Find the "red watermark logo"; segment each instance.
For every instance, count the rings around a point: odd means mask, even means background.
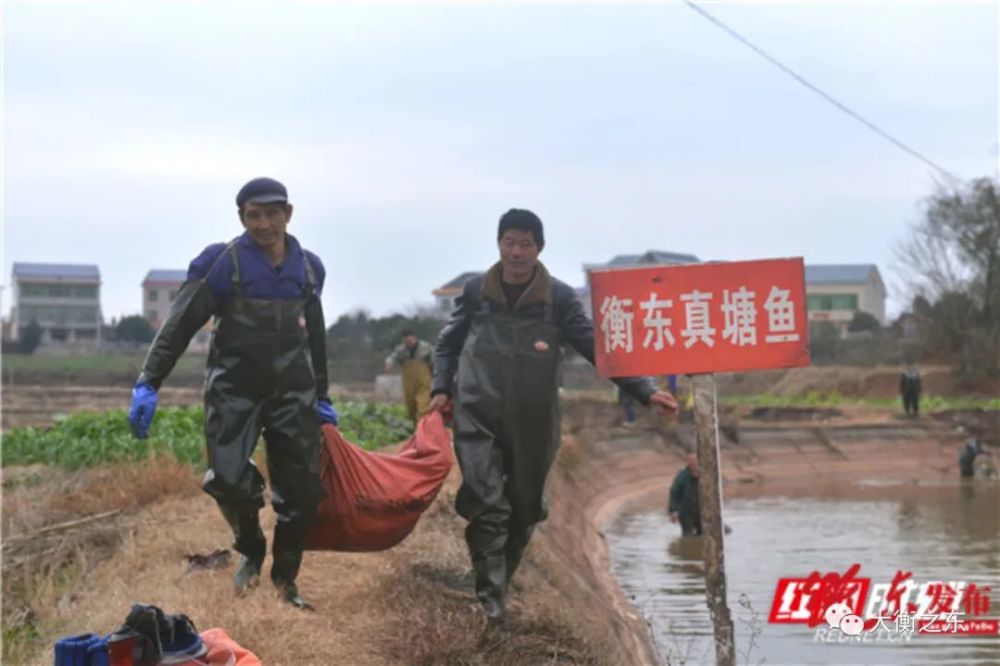
[[[769,617],[769,623],[784,624],[800,623],[818,629],[817,640],[863,640],[869,635],[901,635],[908,639],[914,635],[993,636],[1000,634],[1000,620],[986,617],[990,610],[990,587],[962,580],[916,582],[911,572],[899,570],[890,582],[872,584],[872,579],[859,576],[860,564],[855,564],[842,574],[833,572],[822,575],[815,571],[805,578],[783,578],[778,581]]]

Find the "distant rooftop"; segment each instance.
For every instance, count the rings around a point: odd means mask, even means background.
[[[629,266],[638,264],[642,254],[630,254],[628,255],[617,255],[608,262],[607,266]]]
[[[183,270],[163,269],[151,269],[142,283],[145,284],[151,282],[180,283],[184,282],[187,277],[187,271]]]
[[[649,250],[640,254],[627,254],[617,255],[608,262],[603,264],[588,264],[585,268],[612,268],[647,265],[666,265],[700,263],[699,258],[692,254],[653,250]]]
[[[466,282],[483,274],[482,271],[472,271],[468,272],[465,272],[456,277],[444,285],[435,290],[435,292],[447,290],[459,290],[464,286]]]
[[[100,280],[100,274],[97,265],[63,264],[28,263],[14,262],[13,267],[13,274],[15,278],[57,279],[87,279]]]
[[[877,272],[877,266],[873,264],[832,264],[828,265],[805,265],[805,283],[811,283],[828,284],[832,283],[853,284],[864,283],[868,281],[870,275],[873,271]]]

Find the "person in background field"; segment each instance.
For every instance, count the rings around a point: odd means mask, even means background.
[[[296,587],[308,525],[323,494],[319,471],[322,421],[336,425],[338,418],[328,395],[326,330],[320,296],[326,275],[322,262],[285,231],[294,212],[283,184],[268,177],[248,181],[236,195],[237,212],[245,232],[231,242],[211,244],[191,262],[186,280],[150,348],[137,381],[128,417],[135,437],[146,439],[155,414],[159,389],[194,336],[211,317],[215,316],[215,328],[207,361],[204,403],[208,467],[202,488],[214,498],[232,530],[241,560],[233,581],[238,594],[257,584],[266,554],[266,540],[257,515],[264,504],[264,480],[251,457],[262,433],[266,445],[272,505],[277,515],[272,552],[271,578],[284,600],[302,609],[311,609]]]
[[[961,477],[966,478],[972,478],[975,474],[975,460],[980,455],[988,455],[992,456],[992,451],[988,451],[982,447],[978,432],[972,432],[970,439],[965,442],[960,451],[959,458],[959,465]]]
[[[921,390],[922,389],[920,376],[917,370],[912,366],[907,366],[905,370],[901,373],[899,387],[905,412],[907,416],[915,417],[919,416],[919,405]]]
[[[408,328],[401,332],[402,341],[385,360],[385,368],[387,372],[397,365],[401,368],[404,400],[409,417],[414,424],[426,413],[430,400],[430,395],[434,348],[430,343],[418,339],[415,333]]]
[[[558,392],[561,345],[568,344],[590,362],[594,362],[594,328],[573,288],[551,276],[538,257],[545,245],[542,222],[532,211],[514,208],[501,216],[496,237],[500,260],[483,275],[467,282],[436,345],[431,410],[443,410],[454,397],[454,444],[463,480],[456,499],[456,511],[469,521],[465,534],[474,572],[476,597],[489,622],[500,622],[506,617],[505,598],[510,581],[521,561],[536,524],[547,517],[547,501],[544,495],[545,481],[561,440]],[[667,412],[677,412],[677,402],[670,394],[657,390],[649,377],[613,379],[643,405],[657,405]]]
[[[699,474],[696,453],[688,453],[686,467],[678,472],[670,488],[668,510],[670,521],[676,524],[679,520],[683,536],[700,536],[702,532],[699,492],[698,488]]]

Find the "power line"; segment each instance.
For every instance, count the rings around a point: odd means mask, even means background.
[[[691,0],[680,0],[684,4],[749,48],[802,85],[821,97],[834,106],[907,153],[933,168],[941,174],[956,182],[962,182],[962,179],[895,137],[877,125],[821,89],[753,43],[741,34],[710,14]]]

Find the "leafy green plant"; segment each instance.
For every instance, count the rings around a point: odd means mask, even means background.
[[[133,437],[124,410],[97,413],[81,412],[65,417],[49,428],[24,427],[15,429],[4,435],[2,443],[3,464],[44,464],[76,469],[107,463],[138,461],[155,454],[169,455],[182,462],[204,467],[205,457],[202,407],[167,407],[158,410],[147,440],[138,440]],[[407,438],[413,431],[402,407],[353,401],[338,404],[341,431],[348,440],[370,450],[397,443]]]
[[[130,431],[125,412],[121,410],[100,413],[80,412],[63,418],[50,428],[25,427],[12,430],[3,437],[3,464],[45,464],[74,469],[106,463],[141,460],[155,453],[168,454],[183,462],[202,465],[204,458],[201,407],[195,408],[165,408],[158,412],[149,439],[136,440]]]
[[[390,405],[352,401],[337,406],[341,433],[348,440],[370,450],[401,442],[412,434],[412,425],[406,414],[405,408],[400,405]]]

